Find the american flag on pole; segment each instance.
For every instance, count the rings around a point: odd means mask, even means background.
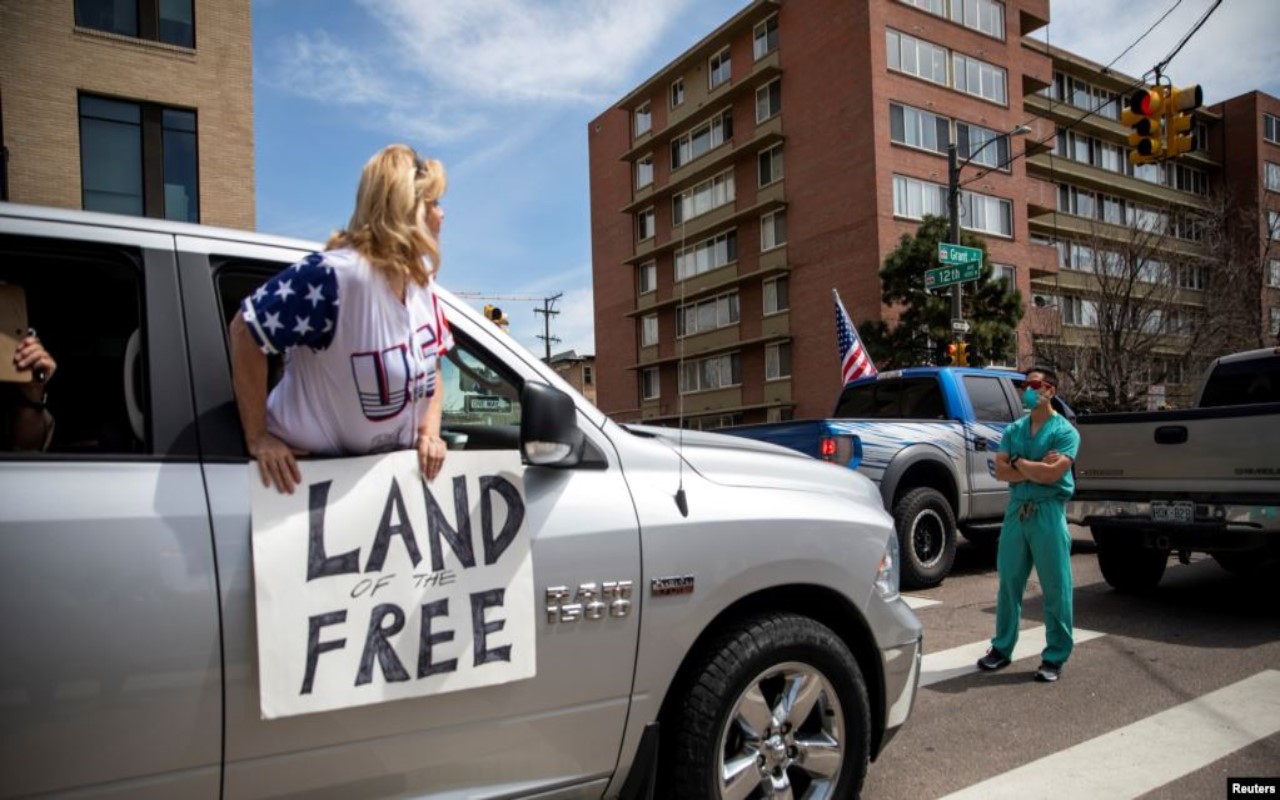
[[[833,295],[835,303],[836,327],[837,341],[841,359],[843,383],[847,384],[851,381],[859,378],[876,376],[877,371],[862,343],[837,291],[833,288]]]

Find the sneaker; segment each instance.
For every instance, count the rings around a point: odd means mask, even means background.
[[[1001,669],[1010,665],[1011,661],[992,646],[983,657],[978,660],[977,665],[980,670],[987,671],[993,671]]]
[[[1039,682],[1053,682],[1058,681],[1063,665],[1048,661],[1042,661],[1039,667],[1034,675],[1034,679]]]

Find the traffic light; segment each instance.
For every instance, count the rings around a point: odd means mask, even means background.
[[[1134,165],[1153,163],[1164,157],[1164,149],[1161,137],[1161,123],[1162,109],[1165,105],[1165,87],[1157,86],[1152,88],[1138,90],[1128,99],[1128,107],[1122,111],[1122,122],[1133,130],[1129,135],[1129,144],[1132,150],[1129,155],[1129,162]]]
[[[951,366],[968,366],[967,342],[952,342],[947,348],[948,362]]]
[[[1165,156],[1174,157],[1191,151],[1193,147],[1193,121],[1191,112],[1203,105],[1203,93],[1199,84],[1183,88],[1170,87],[1164,104]]]
[[[483,311],[484,317],[492,322],[505,332],[508,331],[509,321],[504,312],[498,307],[491,304],[486,304]]]

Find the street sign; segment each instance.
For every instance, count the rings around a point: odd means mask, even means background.
[[[467,394],[466,399],[467,412],[491,412],[506,413],[512,410],[511,399],[499,396],[475,395]]]
[[[925,286],[926,290],[936,289],[959,283],[977,280],[980,276],[981,270],[981,261],[977,262],[953,266],[949,265],[925,271]]]
[[[970,324],[967,320],[959,319],[953,319],[951,325],[953,332],[964,333],[970,332],[971,328]]]
[[[976,248],[940,242],[938,246],[938,259],[940,264],[947,265],[956,265],[981,264],[982,258],[982,251]]]

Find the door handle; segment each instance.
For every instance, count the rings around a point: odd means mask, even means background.
[[[1156,428],[1154,434],[1154,439],[1157,444],[1181,444],[1188,441],[1188,429],[1184,426],[1179,425],[1177,426],[1161,426]]]

